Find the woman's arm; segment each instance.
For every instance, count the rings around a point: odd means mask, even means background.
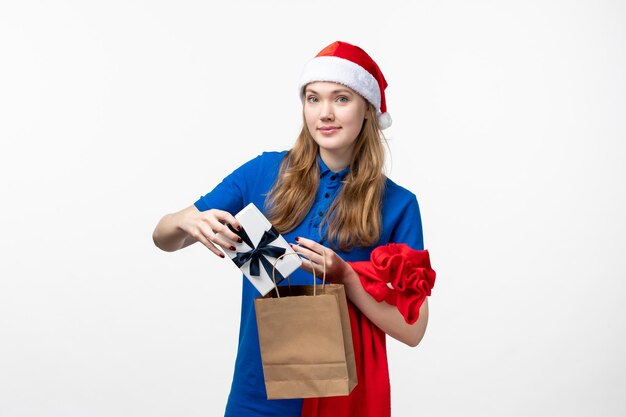
[[[178,212],[165,215],[158,223],[153,233],[153,240],[156,246],[165,251],[176,251],[199,241],[218,256],[224,257],[223,253],[214,245],[218,245],[224,248],[234,247],[231,242],[240,242],[240,238],[227,227],[227,223],[238,229],[242,228],[239,222],[227,211],[213,209],[201,212],[193,205]],[[217,233],[223,234],[227,239],[220,238]]]
[[[299,245],[292,245],[293,249],[317,264],[320,268],[323,263],[322,252],[326,257],[326,273],[334,282],[344,284],[347,298],[378,327],[390,336],[412,347],[417,346],[424,336],[428,321],[428,303],[426,298],[421,306],[418,320],[412,324],[408,324],[397,308],[385,302],[378,302],[363,288],[360,279],[355,271],[340,257],[332,250],[309,239],[297,238]],[[301,268],[308,271],[312,272],[308,262],[303,262]]]
[[[385,302],[378,302],[364,289],[356,272],[347,264],[349,271],[344,274],[342,283],[344,284],[347,297],[375,324],[382,330],[390,336],[412,347],[418,346],[425,333],[428,321],[428,299],[426,298],[420,308],[418,320],[412,324],[408,324],[396,306],[391,305]]]

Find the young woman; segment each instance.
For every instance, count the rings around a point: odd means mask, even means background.
[[[325,253],[328,280],[344,284],[348,300],[377,327],[390,336],[411,346],[416,346],[424,335],[428,318],[428,302],[421,304],[418,320],[410,325],[395,306],[377,301],[365,291],[358,276],[348,262],[369,260],[373,248],[390,243],[402,243],[415,250],[423,249],[421,218],[415,195],[391,181],[383,174],[384,154],[382,130],[392,124],[386,108],[384,91],[387,84],[378,66],[367,53],[358,47],[344,42],[333,42],[306,64],[300,83],[304,123],[300,134],[291,150],[280,152],[265,152],[235,170],[210,192],[182,211],[163,216],[153,234],[154,244],[166,251],[175,251],[198,241],[218,256],[225,257],[218,247],[234,249],[233,243],[241,240],[225,226],[242,227],[233,216],[251,201],[260,209],[297,252],[320,264]],[[225,416],[301,416],[303,400],[266,400],[253,299],[260,294],[244,277],[239,344],[233,380]],[[295,285],[311,285],[309,262],[303,262],[301,269],[289,277]]]

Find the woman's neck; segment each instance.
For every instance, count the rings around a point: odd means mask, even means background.
[[[351,157],[351,152],[344,152],[344,154],[340,154],[332,153],[320,148],[319,152],[320,156],[324,163],[330,170],[334,172],[338,172],[349,166]]]

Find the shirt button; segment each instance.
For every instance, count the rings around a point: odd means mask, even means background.
[[[329,193],[325,193],[325,198],[329,198],[330,194]]]
[[[336,178],[335,174],[334,176],[333,174],[330,178],[330,180],[335,180]]]
[[[317,214],[321,217],[323,217],[324,213],[321,211]]]

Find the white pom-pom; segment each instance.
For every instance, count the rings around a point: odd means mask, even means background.
[[[378,115],[378,120],[381,131],[391,126],[392,124],[392,119],[389,113],[385,112]]]

